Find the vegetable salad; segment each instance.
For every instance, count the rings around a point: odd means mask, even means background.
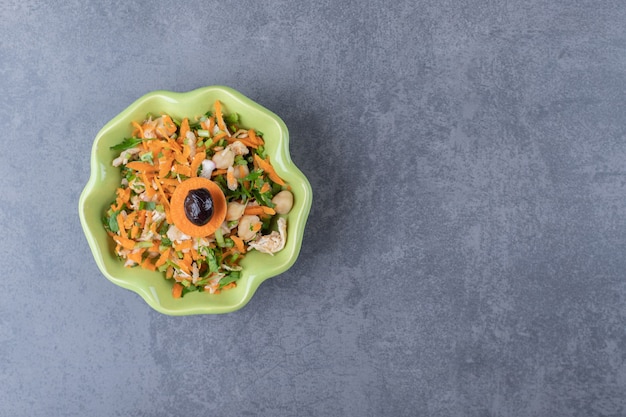
[[[179,121],[166,114],[148,116],[141,122],[134,122],[132,135],[111,148],[120,154],[113,160],[113,166],[120,167],[122,179],[114,200],[103,217],[104,228],[115,243],[115,252],[125,263],[126,267],[139,267],[164,273],[166,278],[173,280],[173,295],[176,299],[191,291],[205,291],[214,294],[235,287],[241,274],[240,262],[251,249],[272,255],[284,248],[286,240],[286,215],[293,205],[293,196],[288,185],[275,171],[265,150],[265,141],[261,131],[241,127],[238,113],[223,114],[221,102],[216,101],[212,110],[192,120],[185,118]],[[172,195],[180,184],[195,177],[206,178],[218,185],[226,200],[227,207],[225,219],[210,235],[190,236],[181,231],[172,219],[182,207],[172,206]]]

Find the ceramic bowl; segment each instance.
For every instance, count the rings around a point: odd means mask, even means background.
[[[91,154],[91,175],[79,199],[79,213],[81,224],[97,265],[101,271],[111,282],[137,293],[152,307],[159,312],[170,315],[215,314],[231,312],[240,309],[248,303],[261,283],[286,271],[295,263],[300,251],[305,226],[312,202],[312,189],[307,179],[292,161],[289,152],[289,134],[286,125],[277,115],[233,89],[222,86],[210,86],[183,93],[164,91],[154,91],[140,98],[106,124],[97,135],[94,141]],[[138,268],[125,268],[122,261],[114,254],[114,245],[102,225],[102,219],[106,210],[115,198],[115,191],[121,180],[120,169],[112,166],[112,160],[118,155],[109,148],[132,134],[131,121],[142,121],[148,113],[159,114],[165,113],[177,118],[200,116],[212,107],[216,99],[221,101],[226,112],[238,112],[242,126],[259,130],[264,133],[265,148],[277,173],[291,186],[294,197],[294,205],[287,217],[287,240],[285,248],[273,256],[253,251],[248,253],[242,262],[243,272],[236,288],[217,294],[192,292],[179,299],[174,299],[171,294],[172,280],[165,279],[163,273],[149,271]]]

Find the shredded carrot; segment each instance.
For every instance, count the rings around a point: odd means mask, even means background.
[[[140,177],[145,186],[145,189],[147,197],[151,198],[156,194],[156,190],[153,188],[152,184],[152,180],[148,178],[145,172],[140,173]]]
[[[178,242],[174,242],[174,248],[181,251],[191,249],[193,246],[193,241],[188,239],[189,240],[186,240]]]
[[[176,178],[162,178],[160,181],[160,183],[167,186],[171,186],[175,187],[180,184],[180,181]]]
[[[154,264],[157,268],[161,266],[161,265],[165,265],[165,262],[169,259],[171,250],[170,248],[166,248],[161,254],[157,260]]]
[[[203,161],[205,160],[206,156],[206,152],[198,152],[194,157],[191,164],[190,168],[191,170],[191,176],[196,178],[198,170]]]
[[[157,223],[155,222],[153,222],[150,224],[149,231],[155,235],[159,234],[158,233],[157,228]],[[156,250],[153,251],[158,251],[158,246],[159,248],[158,241],[155,241],[153,245],[150,249],[151,250],[153,250],[156,246]]]
[[[192,172],[189,166],[187,165],[179,164],[175,164],[174,167],[175,172],[181,175],[184,175],[188,177],[191,177]]]
[[[212,133],[214,129],[215,125],[215,118],[212,116],[208,118],[209,122],[208,129],[210,133]]]
[[[245,253],[245,248],[243,240],[234,234],[229,237],[234,241],[235,246],[240,253]]]
[[[164,115],[162,116],[163,124],[169,136],[176,132],[177,128],[175,124],[169,115]]]
[[[222,108],[221,103],[218,99],[214,104],[216,116],[215,115],[219,129],[225,132],[227,129],[223,119]]]
[[[179,259],[176,259],[176,260],[172,262],[182,271],[186,274],[189,275],[191,274],[190,267],[186,263]]]
[[[121,189],[123,188],[118,188],[116,192],[117,196],[115,205],[112,207],[114,211],[120,210],[124,204],[128,204],[129,202],[131,189],[130,191],[130,188]]]
[[[127,231],[126,233],[125,226],[125,222],[122,213],[120,213],[122,212],[118,213],[116,220],[117,220],[120,236],[126,237]]]
[[[138,132],[139,133],[138,138],[144,138],[144,134],[142,126],[137,123],[136,121],[132,121],[131,124],[135,127]]]
[[[181,124],[179,138],[178,137],[179,142],[183,142],[185,140],[190,129],[189,126],[189,122],[188,118],[184,118]]]
[[[142,262],[142,260],[143,250],[137,250],[139,251],[134,251],[127,255],[127,258],[135,263],[140,265]]]
[[[228,188],[232,190],[237,188],[237,180],[234,175],[234,171],[231,166],[227,171],[226,175],[227,183]]]
[[[184,159],[185,162],[183,163],[187,163],[189,162],[189,158],[191,154],[191,149],[190,145],[186,144],[183,145],[183,150],[182,155]]]
[[[182,150],[182,149],[178,143],[172,139],[170,138],[168,138],[167,142],[171,149],[177,152],[181,152]]]
[[[173,160],[169,159],[165,159],[163,160],[159,160],[159,171],[158,173],[159,177],[164,178],[170,172]]]
[[[257,146],[255,147],[261,146],[259,145],[264,145],[264,142],[262,138],[256,135],[256,133],[254,129],[249,129],[248,132],[248,136],[251,142]]]
[[[177,150],[175,153],[175,162],[177,162],[179,164],[184,165],[188,164],[188,160],[186,155],[185,157],[185,153],[186,151],[184,148],[183,150],[179,152]],[[186,147],[186,146],[187,145],[183,146]]]
[[[264,183],[260,190],[261,195],[262,194],[270,191],[271,189],[271,188],[270,184],[266,182],[267,183]]]
[[[273,167],[269,161],[269,157],[265,160],[261,158],[258,154],[254,154],[254,159],[262,170],[266,172],[271,180],[280,185],[287,185],[280,177],[276,172]]]
[[[262,208],[265,214],[271,215],[275,215],[276,213],[274,209],[270,207],[266,206],[262,206]]]
[[[241,143],[250,148],[254,148],[254,149],[258,148],[259,145],[255,143],[246,138],[228,137],[227,140],[230,144],[236,141],[242,142]]]
[[[219,140],[228,136],[228,133],[226,132],[221,132],[219,133],[213,137],[214,142],[218,142]]]
[[[146,212],[145,210],[141,210],[137,212],[137,221],[138,225],[143,229],[146,223]]]
[[[137,212],[135,211],[131,211],[127,216],[125,220],[124,221],[124,225],[126,229],[131,228],[137,216]]]
[[[156,182],[157,186],[157,189],[162,199],[161,200],[162,204],[163,204],[167,222],[171,224],[171,218],[169,204],[169,200],[167,196],[166,196],[162,186],[159,181]]]
[[[268,207],[260,206],[247,206],[244,211],[245,216],[246,215],[258,215],[273,214],[271,213],[267,213],[266,210],[268,209],[272,211],[274,211],[274,210]]]
[[[213,171],[211,175],[212,177],[220,175],[223,175],[227,173],[227,170],[225,169],[217,169]]]
[[[155,271],[156,269],[155,263],[151,262],[150,258],[146,258],[141,264],[141,268],[142,267],[151,271]]]
[[[116,243],[120,244],[123,248],[128,249],[134,249],[136,243],[135,241],[122,236],[117,236],[117,235],[113,237],[116,242]]]
[[[127,167],[140,172],[151,172],[155,171],[155,166],[147,163],[137,161],[133,161],[126,164]]]
[[[159,242],[155,240],[150,248],[148,248],[148,252],[156,253],[160,253],[160,246]],[[153,224],[154,226],[155,224],[156,223],[152,223],[151,228]]]
[[[183,289],[184,288],[183,285],[177,282],[173,284],[172,291],[172,297],[176,299],[181,298]]]

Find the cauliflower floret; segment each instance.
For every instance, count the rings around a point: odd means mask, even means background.
[[[138,147],[133,147],[135,148],[128,149],[121,152],[120,156],[114,159],[112,163],[113,167],[118,167],[123,164],[127,164],[131,156],[140,152],[141,149]]]
[[[226,169],[231,166],[232,166],[234,162],[235,154],[232,149],[230,144],[227,147],[219,151],[214,154],[212,160],[215,164],[216,168],[221,169]]]
[[[167,233],[167,237],[172,241],[179,241],[188,240],[192,238],[181,231],[175,225],[171,225],[168,230]]]
[[[240,140],[239,142],[238,140],[233,142],[233,143],[229,145],[235,155],[246,155],[250,152],[246,145],[244,145]]]
[[[215,163],[213,161],[209,159],[204,159],[201,164],[202,168],[200,173],[200,177],[211,179],[211,175],[213,171],[216,167]]]
[[[249,249],[247,250],[255,249],[260,252],[269,254],[273,256],[273,254],[283,249],[286,241],[286,221],[284,218],[280,218],[277,223],[278,227],[278,232],[274,231],[268,235],[259,236],[255,241],[249,243]]]

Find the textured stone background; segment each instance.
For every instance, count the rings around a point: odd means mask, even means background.
[[[334,1],[310,2],[274,1],[104,2],[0,0],[0,179],[0,276],[0,416],[157,416],[194,415],[333,416],[626,416],[626,3],[619,1]],[[91,143],[99,128],[138,97],[154,89],[185,91],[212,84],[230,85],[279,114],[290,128],[292,158],[312,182],[315,198],[300,258],[291,270],[263,284],[249,305],[236,313],[220,316],[168,317],[151,310],[136,294],[113,285],[97,270],[78,221],[77,199],[88,178]]]

